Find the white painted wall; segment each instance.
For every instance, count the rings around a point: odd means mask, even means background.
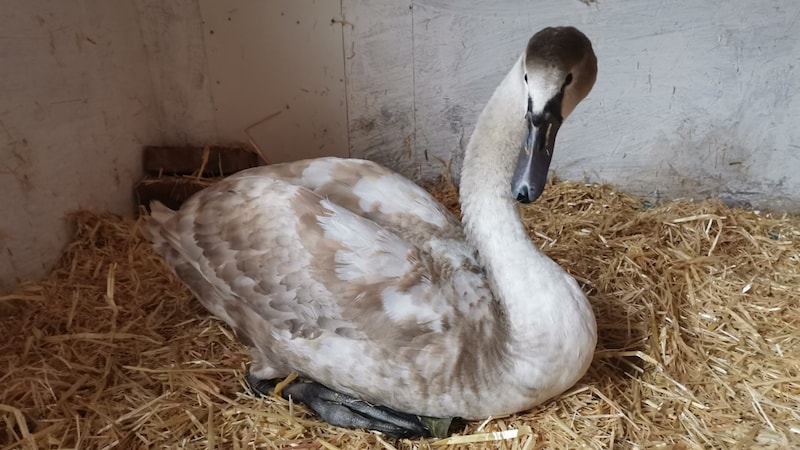
[[[794,0],[656,0],[624,1],[436,0],[242,0],[234,3],[209,0],[136,0],[109,2],[98,0],[6,0],[0,4],[0,209],[0,292],[9,290],[20,280],[40,276],[56,258],[67,237],[63,213],[80,208],[104,209],[122,213],[132,211],[132,186],[139,176],[142,144],[198,144],[252,141],[274,161],[330,154],[372,158],[417,179],[433,179],[450,163],[457,173],[461,153],[479,112],[532,33],[549,24],[575,24],[592,38],[601,65],[596,88],[560,131],[553,167],[562,178],[608,181],[626,190],[659,198],[715,196],[760,207],[800,211],[800,5]]]
[[[612,182],[625,190],[658,198],[718,196],[726,200],[762,207],[800,211],[800,46],[800,4],[793,0],[737,0],[547,1],[508,0],[492,2],[476,0],[431,0],[408,2],[370,2],[363,0],[344,0],[345,17],[354,27],[345,31],[346,47],[356,49],[347,61],[351,153],[390,163],[407,175],[429,178],[442,172],[437,158],[460,165],[460,154],[483,105],[535,30],[553,24],[574,24],[590,36],[598,55],[600,70],[594,91],[561,129],[552,168],[562,178]]]
[[[147,65],[141,68],[145,77],[149,73],[151,94],[156,101],[156,111],[150,126],[156,129],[160,136],[160,145],[203,145],[219,143],[223,144],[237,141],[230,136],[221,138],[218,116],[214,108],[203,27],[198,0],[132,0],[136,6],[128,20],[139,24]],[[136,39],[136,35],[129,38]]]
[[[0,211],[0,293],[9,291],[21,281],[43,275],[56,260],[69,236],[64,214],[82,208],[129,214],[134,210],[132,188],[141,175],[141,148],[148,144],[197,145],[252,141],[275,162],[323,154],[348,155],[342,24],[331,21],[341,17],[341,2],[305,0],[220,2],[196,0],[136,0],[109,2],[98,0],[19,0],[0,2]],[[261,120],[279,111],[273,120]]]
[[[199,0],[205,39],[212,93],[219,136],[226,140],[254,143],[268,161],[276,163],[323,155],[348,156],[347,130],[342,25],[335,22],[341,15],[341,3],[337,0],[240,0],[236,2],[222,2],[218,0]]]
[[[433,180],[449,165],[457,177],[463,148],[481,109],[532,33],[549,24],[574,24],[592,37],[601,64],[596,88],[561,130],[552,168],[563,178],[610,182],[629,191],[654,198],[714,196],[756,207],[800,211],[800,126],[800,104],[793,93],[800,90],[800,7],[795,0],[736,0],[550,1],[423,0],[419,1],[317,0],[236,3],[236,9],[212,0],[201,0],[210,72],[223,82],[212,87],[221,138],[241,139],[243,128],[280,110],[281,103],[298,105],[260,124],[257,143],[283,160],[323,154],[341,154],[342,143],[346,141],[350,156],[372,158],[416,179]],[[321,103],[305,85],[330,88],[328,103]],[[336,83],[343,58],[345,86]],[[337,32],[342,33],[344,51],[337,49]],[[320,129],[337,130],[321,140]]]
[[[0,292],[9,291],[18,281],[42,275],[58,257],[68,237],[64,213],[82,208],[130,213],[132,209],[132,183],[140,177],[140,147],[157,139],[154,118],[156,111],[136,10],[130,2],[35,0],[6,0],[0,4],[0,212]]]

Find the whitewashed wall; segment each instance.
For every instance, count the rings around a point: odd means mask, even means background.
[[[293,108],[264,122],[254,140],[278,161],[320,154],[340,154],[345,141],[350,155],[378,160],[416,179],[433,179],[449,167],[457,178],[462,152],[480,110],[533,32],[547,25],[570,24],[578,26],[592,38],[601,63],[596,89],[561,130],[552,168],[563,178],[612,182],[619,187],[654,199],[717,196],[727,201],[762,208],[800,210],[800,104],[793,93],[800,91],[800,4],[793,0],[728,0],[554,1],[506,0],[491,2],[476,0],[373,1],[364,0],[272,2],[269,7],[253,0],[228,8],[212,0],[201,0],[211,72],[223,83],[212,87],[223,138],[248,139],[242,131],[253,122],[280,110],[281,103]],[[320,83],[328,89],[325,101],[318,95]],[[345,84],[337,83],[342,58]],[[337,33],[342,33],[342,50],[338,49]],[[259,29],[259,19],[272,26]]]
[[[132,3],[100,0],[73,2],[54,0],[8,0],[0,3],[0,212],[0,293],[9,290],[20,281],[42,275],[58,257],[68,237],[65,213],[82,208],[130,213],[132,209],[132,184],[140,175],[140,149],[143,144],[158,139],[154,118],[157,112],[136,10]]]
[[[460,156],[481,108],[533,32],[547,25],[574,24],[593,39],[601,68],[595,90],[561,129],[553,167],[561,178],[607,181],[629,191],[657,198],[716,196],[756,207],[800,211],[800,5],[796,0],[640,0],[632,3],[619,0],[507,0],[488,2],[473,0],[241,0],[233,3],[210,0],[134,0],[110,2],[99,0],[8,0],[0,3],[0,234],[0,292],[10,290],[18,281],[39,276],[55,261],[67,237],[63,214],[79,208],[132,212],[132,186],[139,176],[140,146],[150,143],[187,144],[254,142],[273,162],[331,153],[376,159],[416,179],[433,179],[449,167],[457,173]]]
[[[215,0],[199,0],[200,3],[215,113],[219,134],[223,139],[254,143],[269,162],[276,163],[323,155],[348,156],[343,45],[341,25],[335,22],[341,15],[340,1],[292,0],[240,0],[234,3]]]
[[[209,73],[203,27],[198,0],[131,0],[136,6],[128,20],[140,24],[141,43],[144,47],[147,65],[139,68],[141,75],[149,76],[150,84],[144,88],[154,99],[156,107],[150,120],[150,127],[157,131],[160,143],[167,145],[202,145],[218,143],[225,144],[232,140],[238,142],[235,137],[221,135],[218,120],[219,115],[214,106],[211,88],[213,82]],[[133,41],[138,36],[129,36]]]
[[[717,196],[729,201],[770,208],[800,211],[800,48],[800,4],[795,1],[722,0],[698,2],[691,0],[594,1],[450,0],[407,2],[379,2],[344,0],[344,13],[352,28],[345,29],[346,47],[354,49],[348,63],[348,106],[351,153],[391,163],[408,175],[434,176],[442,171],[436,160],[451,161],[457,169],[460,154],[481,108],[517,56],[531,33],[547,25],[573,24],[591,37],[601,65],[596,88],[561,129],[552,168],[563,178],[611,182],[626,190],[657,198]]]

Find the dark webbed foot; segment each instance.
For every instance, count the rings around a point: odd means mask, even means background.
[[[281,394],[284,398],[302,402],[315,412],[324,420],[333,425],[348,428],[359,428],[375,430],[390,436],[400,438],[430,436],[430,432],[417,416],[395,411],[383,406],[376,406],[350,396],[331,390],[316,382],[296,381],[283,388]],[[278,381],[273,380],[261,380],[248,373],[246,379],[251,388],[255,393],[267,396],[273,391]]]

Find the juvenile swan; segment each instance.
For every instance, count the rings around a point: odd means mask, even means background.
[[[365,160],[324,158],[251,169],[234,175],[194,195],[177,213],[155,202],[145,231],[160,254],[208,310],[226,322],[253,354],[248,379],[255,392],[267,393],[274,386],[271,381],[298,372],[305,381],[289,385],[282,394],[306,403],[326,420],[336,425],[376,429],[396,436],[428,433],[416,416],[475,419],[526,410],[568,389],[587,371],[596,343],[596,324],[590,305],[574,279],[532,244],[514,203],[535,201],[544,188],[557,132],[562,122],[591,90],[596,77],[596,58],[588,38],[572,26],[539,30],[497,88],[479,118],[465,155],[460,187],[464,226],[418,185],[383,167]]]

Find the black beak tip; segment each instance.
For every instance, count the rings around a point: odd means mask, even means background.
[[[531,203],[535,201],[539,198],[542,193],[541,189],[537,191],[537,190],[528,186],[522,186],[517,189],[516,195],[516,199],[519,203],[526,204]]]

